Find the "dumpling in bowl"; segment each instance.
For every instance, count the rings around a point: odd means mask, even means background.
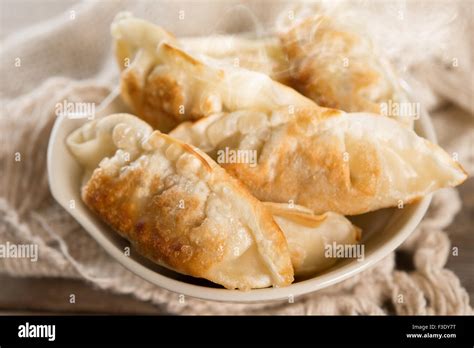
[[[327,250],[335,245],[345,247],[357,244],[361,238],[361,230],[342,215],[330,212],[320,215],[315,215],[310,209],[296,205],[284,203],[273,203],[265,202],[266,207],[270,210],[275,220],[285,235],[287,240],[295,273],[295,275],[305,277],[313,275],[330,267],[338,261],[337,257],[327,255]]]
[[[224,35],[205,37],[182,38],[178,41],[187,49],[233,65],[238,62],[241,67],[267,74],[273,79],[292,87],[321,106],[338,109],[348,112],[369,112],[391,117],[412,128],[413,121],[420,116],[420,108],[415,104],[410,102],[390,63],[383,55],[378,52],[369,39],[362,36],[351,30],[338,19],[320,15],[316,15],[305,19],[279,33],[279,40],[275,37],[269,37],[253,39],[234,35]]]
[[[94,121],[73,132],[67,142],[72,153],[89,173],[82,188],[82,198],[86,205],[104,221],[125,238],[143,255],[155,262],[181,273],[210,280],[227,288],[244,290],[274,286],[288,286],[293,280],[293,270],[286,240],[267,208],[249,193],[245,187],[201,151],[150,128],[146,123],[130,115],[118,114]]]
[[[348,112],[369,112],[392,117],[409,127],[413,127],[413,121],[420,116],[418,108],[412,107],[395,74],[390,64],[381,54],[377,53],[370,40],[349,30],[336,19],[320,15],[307,18],[280,35],[282,48],[288,60],[292,86],[321,106],[338,109]]]
[[[126,15],[118,15],[112,26],[112,34],[115,40],[116,52],[119,61],[130,60],[130,66],[119,65],[123,70],[121,76],[121,92],[124,99],[137,115],[147,122],[154,128],[165,132],[170,130],[181,122],[206,117],[216,112],[225,111],[229,112],[247,108],[254,108],[268,111],[281,106],[305,106],[313,105],[312,101],[290,88],[272,80],[267,75],[226,64],[202,55],[193,55],[179,47],[179,43],[161,28],[142,20]]]
[[[438,146],[420,137],[412,130],[390,118],[364,113],[346,113],[337,110],[314,107],[294,109],[291,113],[286,107],[267,113],[256,110],[243,110],[232,113],[219,113],[193,123],[186,121],[169,134],[200,148],[216,160],[231,174],[243,182],[259,200],[284,203],[291,200],[320,214],[330,211],[346,215],[360,214],[413,201],[442,187],[456,186],[464,181],[467,176],[462,167]]]

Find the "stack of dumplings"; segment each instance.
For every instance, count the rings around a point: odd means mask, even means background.
[[[156,263],[183,274],[206,279],[229,289],[248,290],[258,288],[289,286],[297,278],[311,277],[333,265],[336,259],[325,257],[325,246],[331,244],[354,245],[360,241],[362,231],[345,217],[410,203],[440,188],[458,186],[467,176],[462,167],[441,148],[416,134],[410,117],[401,113],[384,115],[379,112],[381,103],[399,103],[407,100],[388,64],[374,52],[367,40],[347,31],[333,19],[316,15],[273,37],[256,40],[246,38],[219,36],[208,38],[179,39],[158,26],[121,12],[111,26],[118,66],[121,70],[121,95],[134,114],[114,114],[87,123],[68,136],[67,146],[85,172],[80,194],[86,206],[123,237],[141,254]],[[252,161],[222,161],[222,153],[250,153]],[[346,55],[355,63],[343,71],[338,67],[340,55]]]

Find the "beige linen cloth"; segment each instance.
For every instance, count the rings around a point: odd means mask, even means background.
[[[0,272],[16,276],[84,278],[101,288],[118,293],[131,294],[142,300],[159,304],[167,313],[190,314],[472,314],[468,295],[453,272],[444,267],[452,252],[449,237],[444,230],[453,220],[462,205],[456,189],[445,189],[435,195],[429,212],[415,232],[398,250],[409,256],[413,264],[413,270],[396,269],[394,252],[370,269],[339,284],[311,294],[295,298],[293,304],[287,301],[249,304],[216,303],[189,298],[180,301],[179,295],[150,284],[127,270],[109,256],[52,198],[48,187],[46,169],[46,152],[49,135],[55,119],[55,104],[64,100],[100,103],[118,83],[118,71],[112,56],[109,25],[117,12],[126,9],[138,16],[154,21],[180,36],[254,30],[258,33],[271,30],[288,8],[286,4],[271,2],[230,2],[188,3],[145,1],[129,2],[106,1],[79,3],[63,14],[8,37],[1,44],[1,69],[0,167],[2,180],[0,188],[0,243],[34,243],[39,245],[39,259],[36,263],[23,259],[0,259]],[[438,136],[447,152],[457,152],[460,161],[471,174],[474,170],[473,145],[473,107],[472,2],[384,2],[345,3],[336,10],[353,19],[362,19],[367,26],[367,31],[404,74],[424,105],[431,110]],[[447,102],[455,104],[448,112],[438,108]],[[15,154],[20,154],[21,161],[15,161]]]

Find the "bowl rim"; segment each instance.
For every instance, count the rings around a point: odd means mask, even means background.
[[[65,117],[59,116],[55,122],[49,139],[47,153],[47,161],[48,181],[53,198],[73,217],[106,252],[127,269],[147,281],[160,287],[178,294],[200,299],[222,302],[232,302],[237,303],[260,302],[289,299],[316,291],[347,279],[371,266],[390,254],[394,250],[413,232],[424,216],[431,202],[432,194],[427,195],[417,202],[411,204],[412,210],[411,215],[403,227],[386,242],[360,261],[353,260],[338,268],[305,280],[294,283],[286,287],[257,289],[246,291],[215,288],[192,284],[163,275],[153,270],[124,254],[122,250],[118,248],[86,217],[74,210],[68,209],[67,203],[60,198],[59,188],[56,184],[56,174],[53,168],[53,155],[54,149],[58,142],[65,146],[65,139],[58,139],[58,133],[64,124]],[[418,123],[423,136],[429,140],[436,143],[436,135],[429,114],[423,109]]]

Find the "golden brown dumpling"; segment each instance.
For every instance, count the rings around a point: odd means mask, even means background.
[[[411,127],[413,126],[413,120],[420,116],[420,109],[416,104],[410,103],[389,62],[374,48],[369,40],[353,32],[337,20],[326,16],[317,15],[306,19],[280,33],[280,41],[273,37],[253,39],[232,35],[225,36],[199,37],[180,39],[180,43],[188,49],[196,53],[200,53],[231,64],[238,63],[241,67],[267,74],[273,79],[292,87],[322,106],[340,109],[347,112],[370,112],[391,117]]]
[[[250,194],[247,189],[205,154],[194,148],[157,131],[151,132],[150,127],[132,115],[118,114],[94,121],[74,132],[68,140],[69,149],[85,168],[97,166],[82,187],[82,198],[86,205],[134,246],[142,254],[153,261],[184,274],[204,278],[230,289],[247,289],[289,285],[293,280],[293,271],[286,239],[265,206]],[[105,157],[97,164],[95,159],[89,162],[84,158],[87,153],[111,154],[109,145],[102,153],[104,143],[111,140],[116,149],[110,157]]]
[[[332,109],[314,108],[298,108],[291,112],[286,108],[267,113],[256,110],[243,110],[232,113],[219,113],[194,123],[186,122],[177,127],[170,135],[197,146],[214,158],[231,174],[242,181],[259,200],[284,203],[291,200],[320,214],[330,211],[346,215],[360,214],[413,201],[440,188],[458,185],[466,179],[466,174],[460,165],[452,160],[450,156],[438,146],[420,137],[412,130],[390,118],[364,113],[346,113]],[[235,156],[240,153],[248,156]],[[226,154],[234,154],[233,158]]]
[[[282,48],[286,54],[292,79],[292,86],[321,106],[339,109],[348,112],[368,112],[393,117],[409,127],[413,127],[413,120],[419,117],[419,108],[413,107],[409,109],[410,104],[388,61],[378,54],[369,40],[345,28],[343,24],[334,19],[318,15],[304,20],[281,35]]]
[[[179,43],[162,29],[145,21],[120,14],[112,25],[112,33],[116,42],[116,51],[119,61],[126,60],[125,55],[130,59],[130,65],[123,70],[121,77],[121,92],[124,99],[132,108],[136,114],[156,129],[167,132],[183,121],[194,120],[222,111],[230,112],[248,108],[254,108],[268,111],[281,106],[296,106],[313,105],[312,101],[292,89],[273,80],[264,74],[226,64],[202,55],[198,56],[193,55],[179,47]]]

